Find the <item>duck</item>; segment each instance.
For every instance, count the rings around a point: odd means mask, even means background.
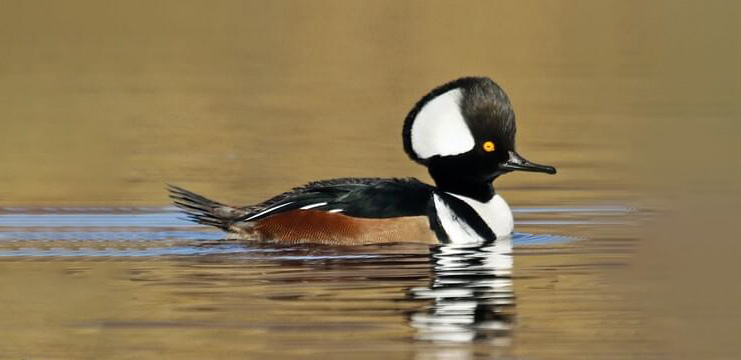
[[[502,175],[516,171],[556,174],[555,167],[528,161],[515,150],[516,121],[511,102],[503,89],[490,78],[469,76],[456,79],[434,88],[416,102],[405,118],[402,130],[403,149],[411,160],[427,168],[434,184],[428,184],[414,178],[341,178],[310,182],[256,204],[244,206],[232,206],[215,201],[175,185],[168,185],[169,196],[189,221],[218,228],[226,232],[228,238],[290,245],[313,244],[344,246],[391,243],[460,244],[482,244],[513,235],[514,229],[513,213],[507,203],[495,190],[494,181]]]

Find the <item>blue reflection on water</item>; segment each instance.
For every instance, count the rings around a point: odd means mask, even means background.
[[[356,249],[351,253],[309,254],[293,251],[287,248],[271,248],[267,245],[225,240],[223,233],[182,219],[180,214],[170,208],[5,208],[0,210],[0,257],[129,257],[184,256],[223,254],[233,254],[243,257],[252,254],[269,254],[288,260],[299,260],[345,258],[351,259],[380,257],[372,247]],[[517,208],[513,210],[522,218],[517,224],[530,226],[620,223],[620,218],[633,210],[618,206],[548,208]],[[566,236],[542,234],[516,233],[512,240],[514,246],[562,244],[576,239]]]

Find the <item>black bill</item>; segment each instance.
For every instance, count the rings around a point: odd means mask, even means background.
[[[509,153],[510,157],[508,160],[500,165],[500,169],[507,171],[521,171],[538,172],[552,174],[556,174],[557,170],[553,166],[544,165],[533,163],[525,159],[515,152],[511,150]]]

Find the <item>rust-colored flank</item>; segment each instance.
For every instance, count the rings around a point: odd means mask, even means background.
[[[311,243],[316,244],[339,245],[360,245],[374,243],[385,243],[408,242],[436,244],[437,240],[429,227],[427,216],[398,217],[377,219],[373,218],[356,218],[337,213],[314,210],[294,210],[276,214],[235,229],[243,234],[245,238],[251,238],[289,244]]]

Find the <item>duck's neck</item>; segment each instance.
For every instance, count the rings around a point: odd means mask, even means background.
[[[454,201],[435,195],[435,206],[438,219],[449,241],[455,243],[468,243],[483,240],[488,240],[487,230],[482,230],[482,226],[491,231],[496,239],[512,234],[514,226],[511,210],[505,201],[496,193],[491,180],[476,180],[469,177],[462,176],[454,171],[435,171],[434,167],[430,167],[430,173],[440,191],[451,195],[461,201],[468,210],[455,206]]]
[[[462,196],[476,200],[480,202],[485,203],[492,199],[496,194],[491,180],[487,181],[457,176],[458,174],[442,171],[435,171],[430,167],[430,175],[433,178],[438,189],[442,191]]]

